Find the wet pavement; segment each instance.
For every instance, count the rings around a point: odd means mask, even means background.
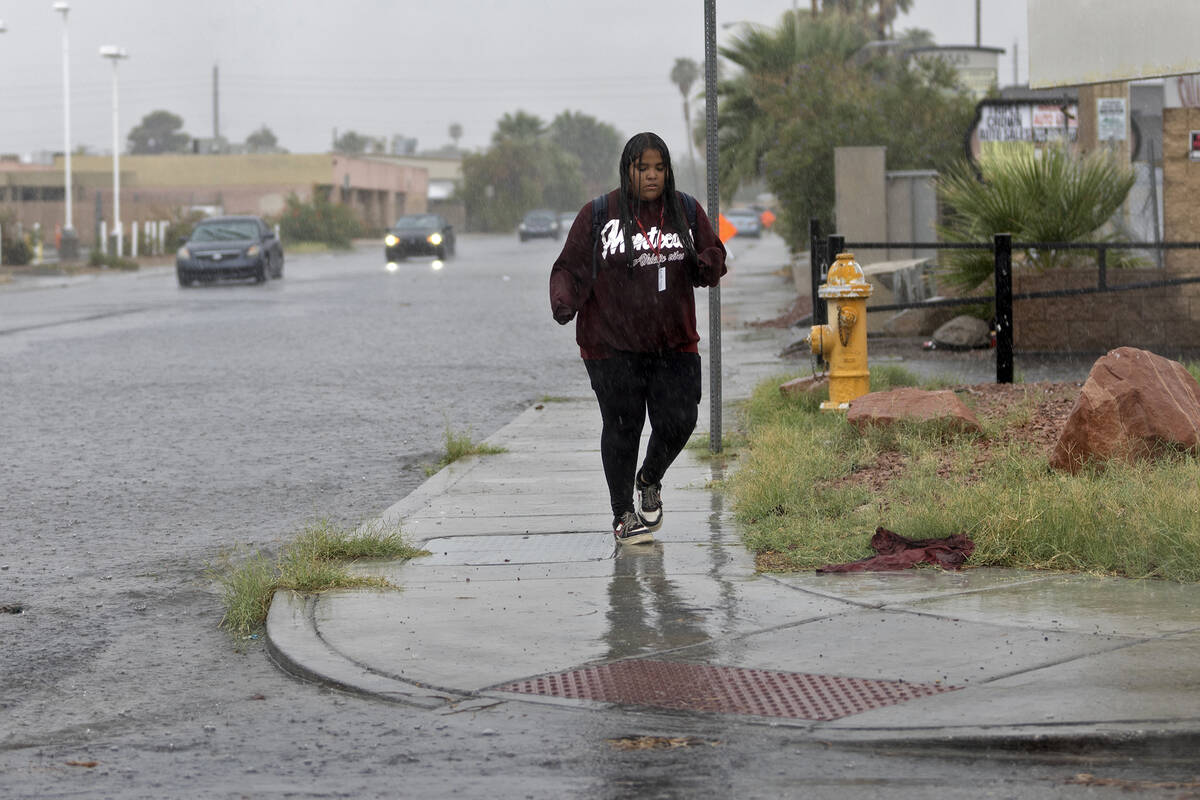
[[[599,417],[593,398],[576,397],[538,403],[486,440],[502,454],[465,459],[442,470],[381,515],[431,552],[406,563],[376,562],[357,567],[402,587],[400,591],[340,591],[307,597],[280,592],[272,605],[267,632],[272,656],[288,672],[372,697],[428,708],[547,703],[582,711],[615,706],[734,717],[786,726],[821,741],[926,743],[941,746],[1069,746],[1071,742],[1190,741],[1200,732],[1200,694],[1194,665],[1200,655],[1200,586],[994,569],[836,575],[756,573],[724,495],[711,487],[731,467],[699,450],[686,449],[664,480],[665,522],[653,545],[614,547],[598,449]],[[745,325],[777,316],[792,300],[791,287],[764,257],[738,265],[722,288],[722,381],[728,427],[733,404],[763,378],[797,368],[778,356],[799,335],[793,330]],[[953,373],[955,362],[914,359],[925,373]],[[705,399],[699,429],[709,429]]]

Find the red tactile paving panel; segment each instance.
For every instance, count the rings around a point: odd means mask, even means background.
[[[816,720],[830,720],[959,688],[939,684],[913,683],[646,660],[629,660],[525,680],[498,687],[501,691],[674,709]]]

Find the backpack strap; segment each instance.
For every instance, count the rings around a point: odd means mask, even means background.
[[[688,222],[690,228],[695,241],[697,221],[697,210],[698,202],[695,197],[683,192],[679,192]]]
[[[591,201],[592,212],[592,279],[596,279],[598,272],[598,258],[597,254],[600,246],[600,239],[602,228],[607,221],[608,211],[607,194],[602,194]]]

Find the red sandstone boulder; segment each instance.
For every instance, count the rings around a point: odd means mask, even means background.
[[[1111,351],[1094,364],[1050,457],[1050,467],[1073,473],[1089,460],[1102,461],[1115,458],[1130,460],[1152,457],[1163,450],[1179,448],[1196,451],[1200,440],[1200,386],[1181,364],[1144,350],[1122,347]]]
[[[874,425],[883,426],[901,423],[923,423],[936,421],[947,425],[949,429],[961,432],[982,432],[982,427],[974,414],[954,392],[948,390],[930,391],[911,388],[902,388],[889,391],[869,393],[852,401],[846,419],[860,431]]]

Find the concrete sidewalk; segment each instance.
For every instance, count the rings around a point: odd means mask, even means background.
[[[808,731],[822,740],[927,742],[987,746],[1016,741],[1137,739],[1200,734],[1200,587],[987,569],[839,575],[759,575],[742,544],[726,498],[709,484],[724,477],[725,462],[688,449],[669,472],[664,487],[665,522],[653,545],[614,547],[598,448],[599,415],[591,398],[533,407],[487,440],[508,452],[452,464],[383,514],[432,554],[406,563],[376,563],[360,567],[404,588],[398,592],[342,591],[311,597],[277,593],[266,628],[273,658],[289,672],[347,689],[431,709],[452,705],[547,702],[591,709],[617,704],[703,713],[731,713]],[[773,272],[781,256],[768,246],[747,252],[723,290],[725,400],[745,395],[759,378],[788,369],[775,356],[796,332],[744,326],[745,321],[775,317],[792,301],[791,285]]]

